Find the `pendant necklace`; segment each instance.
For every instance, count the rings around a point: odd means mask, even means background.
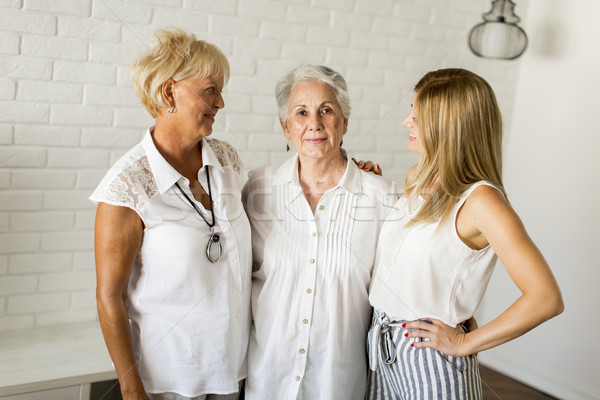
[[[210,181],[209,169],[208,165],[205,166],[206,172],[207,182],[210,204],[210,208],[212,219],[212,223],[209,223],[202,213],[190,198],[176,182],[175,184],[179,190],[196,212],[204,221],[210,229],[210,237],[206,249],[207,258],[213,263],[217,263],[220,259],[222,255],[222,248],[220,238],[220,234],[215,232],[214,227],[216,223],[213,208],[213,204]]]

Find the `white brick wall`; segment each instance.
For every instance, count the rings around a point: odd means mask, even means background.
[[[227,54],[232,65],[232,77],[225,90],[225,109],[220,113],[214,135],[235,145],[248,169],[288,157],[278,121],[273,91],[276,80],[300,62],[324,63],[340,71],[348,80],[354,109],[344,144],[352,156],[378,161],[387,176],[401,183],[407,170],[417,159],[405,149],[406,133],[400,123],[412,100],[412,84],[429,69],[450,66],[466,67],[485,76],[496,89],[506,120],[510,117],[519,62],[487,61],[474,57],[466,47],[466,33],[489,7],[489,2],[470,0],[332,0],[325,2],[318,0],[134,0],[0,0],[0,331],[91,320],[95,319],[93,236],[94,206],[86,199],[112,163],[138,141],[152,120],[137,101],[129,80],[128,69],[131,62],[148,47],[155,29],[179,26],[219,46]],[[518,3],[521,18],[527,9],[526,0]]]

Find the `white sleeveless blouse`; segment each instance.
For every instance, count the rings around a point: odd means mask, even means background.
[[[453,327],[471,317],[481,301],[496,262],[497,257],[490,245],[478,251],[467,246],[459,237],[456,230],[456,218],[458,211],[475,188],[481,185],[495,186],[483,181],[474,184],[464,192],[454,208],[450,219],[438,230],[439,220],[426,224],[420,224],[406,228],[406,224],[416,213],[423,202],[417,204],[412,211],[406,197],[400,198],[384,223],[381,229],[369,298],[371,305],[376,309],[384,312],[393,320],[414,320],[422,318],[436,318]]]

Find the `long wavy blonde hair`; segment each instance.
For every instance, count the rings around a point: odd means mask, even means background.
[[[462,69],[443,69],[426,73],[415,86],[415,114],[420,138],[425,150],[419,161],[416,172],[409,177],[404,185],[403,192],[413,204],[419,195],[423,195],[424,203],[407,226],[431,222],[439,218],[441,227],[448,220],[456,203],[465,190],[476,182],[485,180],[499,188],[506,197],[502,181],[502,122],[501,115],[493,90],[483,78],[469,71]]]

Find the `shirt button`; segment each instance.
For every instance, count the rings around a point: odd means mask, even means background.
[[[309,294],[311,294],[312,293],[312,289],[309,288],[305,291]]]
[[[312,235],[314,238],[316,236],[316,232],[313,232]]]
[[[300,354],[305,354],[305,349],[301,348],[299,351]]]
[[[309,260],[311,264],[314,264],[315,263],[315,259],[313,258],[312,258]]]
[[[308,324],[309,320],[308,322],[308,319],[304,319],[303,322],[304,324]]]
[[[296,376],[295,379],[296,381],[300,381],[301,377],[300,379],[300,376]]]
[[[324,210],[325,207],[322,205],[320,207],[319,205],[319,210]]]

